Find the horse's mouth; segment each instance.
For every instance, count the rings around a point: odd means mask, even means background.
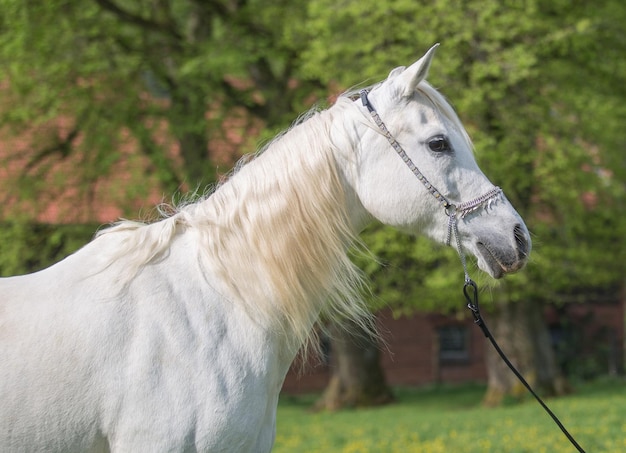
[[[505,274],[514,272],[523,266],[516,257],[509,261],[499,254],[493,251],[482,242],[477,242],[476,244],[478,251],[486,269],[482,269],[490,274],[493,278],[498,279],[502,278]],[[479,267],[482,267],[480,261],[479,259]]]

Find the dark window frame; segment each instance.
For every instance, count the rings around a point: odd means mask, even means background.
[[[461,364],[468,363],[471,357],[470,352],[471,351],[470,344],[471,339],[470,330],[467,325],[459,324],[450,324],[437,327],[436,331],[438,342],[438,355],[440,363],[445,364]]]

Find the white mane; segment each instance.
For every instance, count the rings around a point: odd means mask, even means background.
[[[129,275],[160,255],[168,248],[174,236],[185,228],[194,228],[201,233],[203,248],[201,259],[208,269],[215,269],[218,278],[226,282],[233,296],[233,302],[243,304],[253,318],[269,322],[280,319],[280,329],[290,328],[295,342],[305,343],[320,306],[325,319],[347,318],[366,321],[369,315],[359,295],[363,279],[361,273],[350,260],[345,251],[357,240],[347,223],[346,202],[336,165],[329,130],[336,115],[349,115],[352,93],[347,93],[329,110],[305,114],[298,124],[274,140],[255,159],[244,158],[245,165],[238,166],[232,177],[203,200],[180,207],[168,218],[152,224],[123,221],[99,234],[126,233],[121,248],[114,252],[114,259],[128,259]],[[471,143],[457,115],[442,95],[425,81],[417,87],[463,134],[467,141]],[[336,120],[333,127],[345,122]]]
[[[362,275],[345,252],[356,240],[348,224],[346,200],[334,158],[329,132],[331,123],[337,115],[345,115],[351,102],[341,97],[332,109],[313,114],[268,145],[263,153],[236,171],[232,177],[204,200],[181,207],[170,217],[152,224],[124,221],[100,233],[108,235],[125,232],[123,246],[115,252],[115,259],[128,259],[127,269],[138,269],[164,252],[176,234],[186,228],[193,228],[201,233],[203,246],[201,260],[207,268],[216,270],[219,278],[227,283],[234,303],[242,303],[254,319],[280,323],[277,328],[289,330],[295,344],[305,343],[321,305],[323,314],[332,319],[347,317],[354,320],[367,320],[369,315],[359,294],[362,284]],[[336,120],[334,128],[344,120]]]
[[[347,222],[346,202],[333,154],[334,146],[328,133],[334,119],[334,128],[345,122],[336,116],[349,114],[354,93],[345,93],[330,110],[305,114],[298,124],[275,139],[254,159],[244,158],[245,164],[237,166],[233,176],[203,200],[177,208],[174,215],[153,224],[123,221],[99,234],[126,233],[121,249],[114,252],[114,259],[128,259],[129,275],[160,255],[167,249],[174,236],[184,228],[196,228],[201,234],[203,244],[201,260],[207,268],[214,269],[234,295],[233,302],[243,304],[253,318],[269,322],[280,319],[280,330],[289,327],[295,343],[305,343],[320,306],[326,318],[368,320],[369,314],[360,297],[363,279],[361,273],[350,260],[345,251],[357,241]],[[470,140],[457,115],[442,95],[426,82],[421,82],[417,88],[463,135],[470,145]],[[356,117],[354,121],[363,121],[363,117]]]

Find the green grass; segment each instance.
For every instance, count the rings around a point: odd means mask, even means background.
[[[315,396],[283,397],[278,406],[276,443],[273,452],[277,453],[296,452],[300,453],[329,452],[356,453],[505,452],[577,452],[559,429],[534,399],[493,409],[487,409],[479,406],[485,387],[475,385],[457,387],[442,386],[425,389],[397,389],[396,394],[398,400],[395,404],[379,408],[348,410],[332,413],[312,413],[308,411]],[[606,380],[578,386],[575,393],[566,397],[547,400],[548,405],[585,450],[589,453],[626,451],[626,381]]]

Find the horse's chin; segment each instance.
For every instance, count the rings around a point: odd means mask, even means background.
[[[486,272],[494,279],[499,279],[508,273],[514,272],[522,266],[517,266],[516,263],[512,264],[506,264],[500,256],[500,255],[494,252],[482,242],[477,242],[476,246],[478,253],[477,255],[479,268]]]

